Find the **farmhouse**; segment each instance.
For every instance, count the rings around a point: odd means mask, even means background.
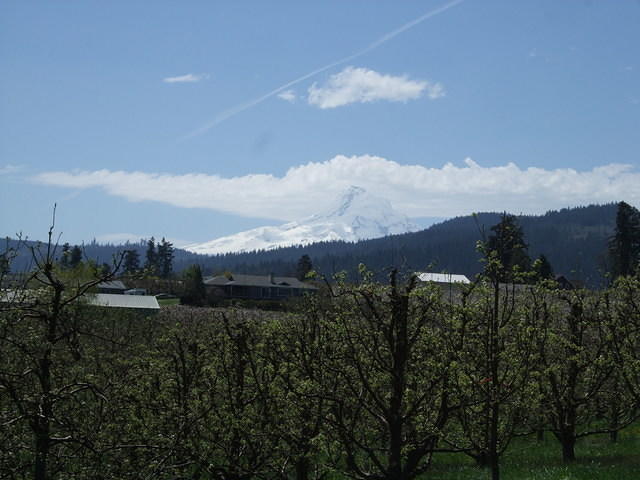
[[[122,281],[118,280],[113,280],[111,281],[106,281],[102,282],[97,285],[97,289],[98,293],[105,294],[124,294],[128,289]]]
[[[220,298],[262,300],[281,300],[293,297],[299,297],[306,293],[314,293],[318,288],[303,282],[294,277],[277,277],[272,274],[264,276],[240,274],[228,274],[210,277],[204,279],[204,284],[207,290],[213,295]]]

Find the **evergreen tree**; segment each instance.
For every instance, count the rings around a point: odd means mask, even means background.
[[[70,245],[68,242],[63,244],[62,249],[61,255],[59,263],[63,269],[69,268],[70,258],[71,252]]]
[[[164,236],[161,241],[157,247],[157,259],[156,263],[158,272],[162,278],[170,278],[173,268],[174,249],[172,243],[165,240]]]
[[[182,298],[182,303],[190,305],[203,305],[205,301],[206,295],[205,284],[204,286],[202,271],[199,265],[192,265],[186,269],[183,274],[184,284],[184,294]]]
[[[541,254],[532,265],[535,274],[536,281],[554,279],[554,272],[550,262],[544,254]]]
[[[515,216],[505,213],[501,214],[501,219],[499,223],[491,227],[492,235],[490,235],[486,244],[486,253],[489,257],[493,257],[499,262],[493,272],[488,273],[491,277],[501,282],[514,282],[514,268],[516,268],[521,272],[526,272],[530,270],[531,261],[527,252],[528,246],[524,240],[524,234],[522,229],[519,225]]]
[[[2,253],[4,254],[0,254],[0,278],[5,275],[9,273],[10,273],[11,269],[10,262],[8,257],[6,253]]]
[[[155,240],[153,235],[147,242],[146,258],[144,268],[152,275],[156,274],[158,270],[158,256],[156,250]]]
[[[631,275],[637,266],[640,258],[640,212],[635,208],[624,202],[620,202],[617,208],[615,234],[609,239],[609,252],[612,262],[612,273],[614,278]]]
[[[307,254],[303,254],[300,258],[297,263],[296,274],[296,278],[301,281],[305,279],[308,273],[313,270],[313,266],[310,258]]]
[[[138,252],[134,249],[129,249],[124,252],[123,267],[125,274],[133,274],[137,272],[140,268],[139,261],[139,256]]]
[[[80,247],[76,245],[72,248],[70,255],[69,264],[69,268],[74,268],[78,266],[82,261],[82,251]]]

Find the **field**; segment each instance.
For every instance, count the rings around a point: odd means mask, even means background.
[[[578,459],[574,464],[567,465],[561,462],[559,445],[550,434],[546,434],[545,441],[538,443],[532,438],[515,439],[501,461],[501,477],[505,479],[532,480],[615,480],[640,478],[640,425],[637,424],[621,432],[618,442],[612,443],[607,435],[597,436],[583,439],[577,444],[576,452]],[[439,454],[434,459],[434,463],[431,470],[424,478],[434,478],[440,480],[484,480],[490,478],[490,472],[477,468],[469,457],[458,454]]]
[[[176,305],[180,305],[180,299],[178,298],[162,298],[157,300],[160,307],[164,307]]]

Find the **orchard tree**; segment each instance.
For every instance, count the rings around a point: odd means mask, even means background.
[[[613,359],[620,376],[620,381],[622,385],[635,402],[636,408],[640,405],[640,279],[629,277],[617,279],[607,299],[606,310],[612,314],[608,326],[612,343]]]
[[[539,304],[548,314],[541,328],[543,334],[539,349],[541,370],[540,375],[548,430],[556,437],[562,447],[562,457],[565,462],[575,461],[575,447],[577,440],[590,435],[615,432],[627,425],[635,418],[633,406],[625,399],[617,378],[618,373],[612,355],[612,337],[606,328],[610,323],[610,312],[603,293],[577,290],[560,293],[553,301],[557,305]],[[597,418],[609,418],[606,424],[595,427]]]
[[[527,416],[531,410],[535,411],[539,395],[536,387],[534,366],[536,362],[535,341],[540,312],[531,308],[527,298],[530,287],[519,288],[513,284],[506,285],[498,282],[496,275],[491,275],[492,282],[480,282],[462,291],[459,301],[451,306],[454,318],[451,328],[445,336],[447,348],[455,354],[456,373],[451,379],[451,394],[462,406],[454,412],[454,419],[444,439],[448,444],[474,458],[478,465],[489,469],[493,480],[500,479],[500,460],[514,436],[531,432]],[[502,268],[494,257],[488,264],[488,268]]]
[[[392,270],[388,286],[381,286],[370,281],[370,274],[365,272],[363,282],[355,287],[340,283],[334,291],[333,304],[325,312],[325,323],[331,330],[331,344],[338,348],[328,363],[328,375],[337,378],[336,388],[326,394],[331,398],[329,421],[331,439],[339,443],[344,454],[344,463],[351,476],[362,479],[406,480],[416,478],[427,470],[453,408],[449,396],[448,383],[452,373],[452,355],[443,345],[443,319],[440,315],[440,293],[431,286],[419,286],[414,275],[405,283],[400,281],[397,270]]]
[[[334,360],[338,350],[330,333],[331,329],[326,322],[327,300],[322,294],[304,298],[304,313],[280,315],[269,325],[265,348],[266,365],[276,373],[271,389],[273,393],[273,427],[279,440],[277,453],[271,461],[271,469],[280,479],[312,480],[325,478],[330,469],[329,465],[334,457],[327,445],[326,419],[329,412],[331,392],[335,391],[340,381],[328,367],[330,359]]]
[[[4,433],[13,436],[9,444],[12,454],[2,460],[9,470],[25,475],[30,474],[37,480],[50,480],[70,462],[93,451],[92,439],[99,422],[89,427],[86,422],[89,412],[103,402],[101,387],[84,369],[84,340],[87,333],[85,295],[100,282],[111,279],[118,266],[115,261],[110,272],[98,276],[98,270],[89,264],[71,273],[60,271],[56,258],[57,245],[52,241],[53,225],[49,231],[49,242],[42,247],[36,246],[30,249],[35,268],[27,277],[22,288],[14,290],[9,302],[4,304],[0,316],[0,349],[3,361],[0,370],[0,418]],[[31,436],[30,441],[26,441],[25,435]],[[35,288],[26,288],[27,284]]]
[[[522,300],[527,292],[526,282],[529,259],[521,228],[517,224],[515,217],[504,213],[500,223],[491,228],[493,233],[486,242],[480,242],[478,247],[485,263],[484,271],[475,284],[462,291],[459,304],[452,307],[457,319],[447,339],[451,344],[450,348],[456,355],[456,363],[459,368],[455,389],[462,407],[456,411],[457,434],[449,437],[449,443],[463,450],[475,459],[479,465],[490,468],[492,480],[498,480],[500,476],[500,458],[513,436],[527,430],[525,414],[535,398],[535,393],[530,387],[534,361],[534,343],[537,315],[522,308],[528,304]]]

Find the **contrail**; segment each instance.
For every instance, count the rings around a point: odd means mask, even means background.
[[[466,0],[454,0],[447,3],[442,6],[432,10],[388,33],[373,42],[366,47],[352,54],[312,71],[285,84],[261,96],[249,101],[237,105],[218,114],[213,120],[199,128],[189,133],[180,139],[183,140],[202,134],[226,120],[256,105],[290,87],[327,70],[350,61],[363,55],[375,49],[391,40],[402,33],[427,20],[446,11]]]

